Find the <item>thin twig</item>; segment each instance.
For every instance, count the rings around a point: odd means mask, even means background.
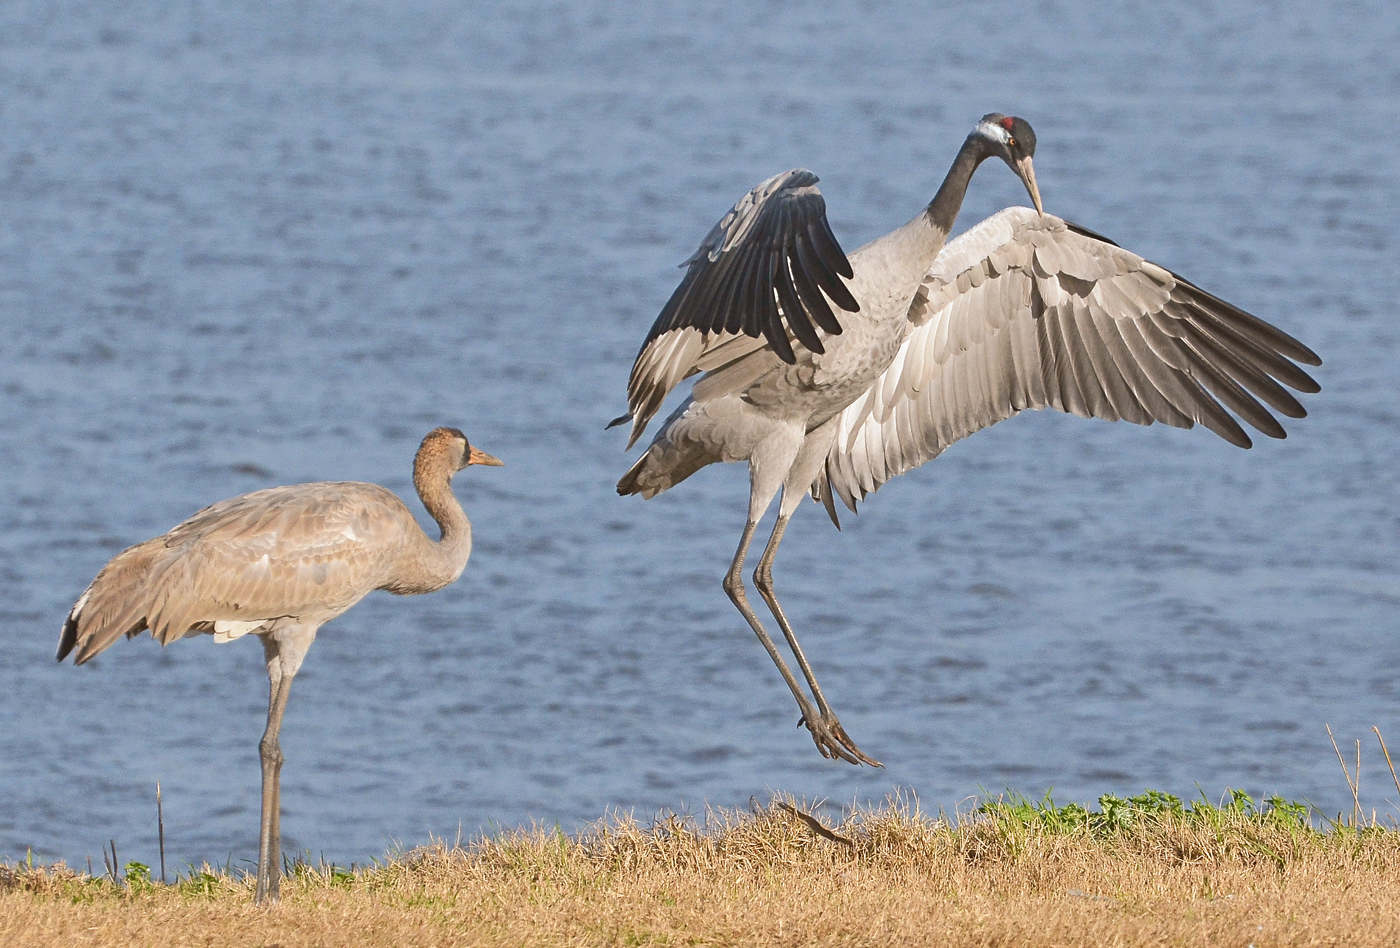
[[[1359,796],[1361,743],[1358,738],[1356,741],[1356,756],[1355,779],[1354,795],[1358,812],[1358,821],[1361,817],[1359,803]]]
[[[162,885],[167,884],[166,876],[164,834],[161,786],[157,780],[156,792],[158,819],[158,831],[160,862],[161,880]]]
[[[118,875],[118,857],[114,839],[109,839],[109,843],[111,848],[111,860],[109,872],[112,882],[117,885],[120,885],[120,879]],[[104,850],[104,863],[106,860],[106,853]]]
[[[1376,734],[1396,786],[1398,792],[1400,792],[1400,777],[1397,777],[1395,769],[1380,731],[1377,726],[1373,726],[1372,730]]]
[[[1354,782],[1332,733],[1329,725],[1324,725],[1343,769],[1349,788],[1354,796],[1354,822],[1359,819],[1360,812],[1358,787],[1359,779]]]
[[[1327,732],[1345,774],[1349,789],[1352,784],[1350,773],[1337,745],[1335,739],[1330,730],[1330,725],[1324,724],[1325,728]]]

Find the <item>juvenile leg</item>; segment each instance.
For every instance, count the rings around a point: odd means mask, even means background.
[[[269,707],[267,725],[259,746],[262,769],[262,789],[260,839],[255,904],[278,900],[282,862],[280,846],[280,771],[284,760],[279,741],[280,729],[292,681],[316,633],[316,627],[292,626],[262,634],[270,684]]]
[[[281,865],[280,844],[280,771],[284,759],[278,738],[292,678],[288,676],[270,675],[270,695],[267,725],[259,746],[262,769],[262,792],[259,855],[255,902],[276,901],[278,897]],[[269,662],[269,669],[274,668],[275,662]]]

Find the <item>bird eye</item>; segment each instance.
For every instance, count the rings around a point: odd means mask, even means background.
[[[1008,146],[1012,147],[1016,147],[1017,143],[1014,137],[1009,137],[1007,141]]]

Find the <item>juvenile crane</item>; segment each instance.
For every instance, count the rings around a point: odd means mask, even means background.
[[[965,140],[935,197],[912,221],[846,256],[832,234],[814,173],[799,169],[775,176],[750,191],[717,223],[688,262],[685,276],[650,329],[631,370],[627,397],[632,447],[673,387],[692,375],[704,373],[616,489],[652,498],[711,462],[748,461],[751,485],[747,521],[722,585],[762,643],[797,700],[805,724],[823,756],[879,766],[848,737],[825,697],[774,592],[771,568],[788,520],[809,490],[838,525],[835,496],[854,512],[856,503],[892,477],[934,458],[952,443],[1023,410],[1051,407],[1085,417],[1189,428],[1200,422],[1231,443],[1247,449],[1252,442],[1229,411],[1272,438],[1286,433],[1266,406],[1289,418],[1305,417],[1304,407],[1283,386],[1311,394],[1319,385],[1296,364],[1320,365],[1317,355],[1289,335],[1092,232],[1044,213],[1031,161],[1037,139],[1027,121],[993,112],[983,117]],[[1036,208],[1005,208],[944,247],[973,174],[991,156],[1002,159],[1022,180]],[[782,496],[774,528],[752,577],[811,690],[805,692],[747,600],[741,573],[757,524],[780,489]]]
[[[277,900],[280,876],[280,774],[283,758],[278,738],[291,684],[321,625],[348,610],[368,593],[379,588],[397,594],[431,593],[450,584],[462,574],[472,548],[472,524],[450,488],[453,474],[471,464],[499,466],[503,462],[471,446],[461,430],[439,427],[425,435],[414,460],[413,481],[420,500],[441,529],[440,541],[431,541],[398,496],[380,485],[356,482],[320,482],[266,489],[213,504],[161,536],[128,548],[110,561],[78,599],[62,628],[57,660],[74,653],[76,665],[88,661],[122,636],[133,637],[146,629],[163,645],[186,636],[210,632],[220,644],[250,633],[261,638],[271,685],[267,725],[259,747],[262,767],[261,825],[255,902]]]

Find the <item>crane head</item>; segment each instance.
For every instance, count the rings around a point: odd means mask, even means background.
[[[983,142],[987,157],[996,156],[1002,158],[1024,184],[1038,213],[1044,213],[1033,168],[1032,159],[1036,144],[1036,137],[1030,125],[1022,118],[995,113],[989,113],[982,118],[971,134]]]
[[[466,436],[459,428],[439,427],[428,433],[420,446],[415,462],[415,484],[421,470],[435,463],[447,468],[449,473],[461,470],[470,465],[502,466],[503,462],[471,445]]]

